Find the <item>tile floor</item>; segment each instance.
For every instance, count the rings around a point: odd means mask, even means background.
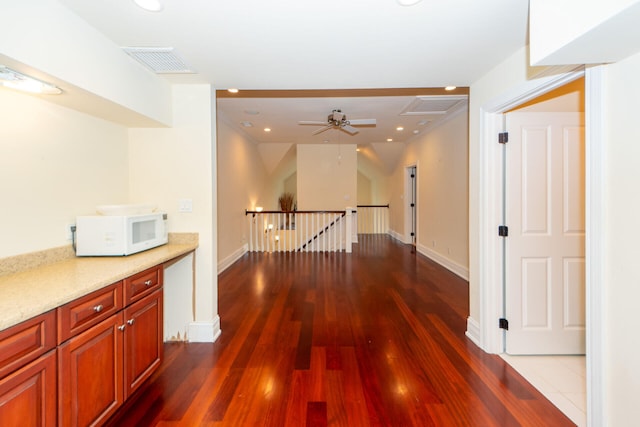
[[[502,358],[508,363],[575,423],[579,427],[586,427],[586,365],[584,356],[514,356],[502,354]]]

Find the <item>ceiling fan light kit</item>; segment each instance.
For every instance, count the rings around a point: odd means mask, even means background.
[[[358,130],[352,126],[367,125],[376,125],[376,119],[362,119],[348,120],[345,114],[339,109],[334,109],[331,114],[328,115],[326,122],[316,121],[299,121],[298,125],[318,125],[324,127],[313,132],[312,135],[316,135],[329,129],[334,128],[344,131],[352,135],[358,133]]]

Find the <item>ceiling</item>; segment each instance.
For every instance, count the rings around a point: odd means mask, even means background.
[[[222,1],[200,0],[163,0],[164,8],[159,12],[147,12],[136,6],[132,0],[58,0],[120,47],[172,47],[171,53],[193,72],[157,74],[173,83],[208,83],[218,90],[218,116],[259,143],[349,142],[363,146],[393,139],[392,143],[405,142],[465,106],[469,86],[501,61],[526,44],[528,0],[424,0],[413,6],[401,6],[394,0],[325,0],[321,1],[279,0],[244,0]],[[376,126],[360,127],[355,135],[332,129],[313,136],[312,132],[320,127],[296,124],[299,120],[324,121],[333,109],[341,109],[348,119],[377,119]],[[449,93],[442,89],[448,85],[458,86],[457,91]],[[228,87],[241,89],[237,95],[227,94]],[[446,96],[438,103],[432,98],[437,95]],[[251,128],[240,125],[244,121],[252,122]],[[264,127],[271,127],[271,133],[264,132]]]

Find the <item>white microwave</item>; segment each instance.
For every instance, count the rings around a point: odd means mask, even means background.
[[[80,216],[76,218],[75,247],[77,256],[124,256],[136,253],[168,243],[168,237],[166,223],[167,216],[164,212],[138,215],[108,215]]]

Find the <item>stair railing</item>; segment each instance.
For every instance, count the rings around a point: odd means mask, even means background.
[[[384,205],[357,205],[357,234],[386,234],[389,230],[389,204]]]
[[[342,211],[245,211],[249,224],[248,251],[253,252],[292,252],[296,251],[313,252],[322,252],[343,251],[350,253],[352,249],[353,236],[358,226],[354,223],[356,216],[352,214],[352,209],[348,208]]]

